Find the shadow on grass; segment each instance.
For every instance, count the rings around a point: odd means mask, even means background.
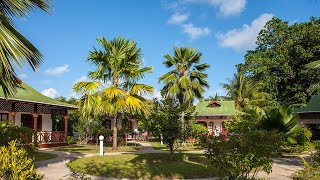
[[[126,154],[115,156],[104,156],[102,157],[98,156],[86,158],[78,159],[67,164],[73,170],[78,172],[87,174],[107,177],[120,178],[147,179],[165,179],[188,178],[198,178],[213,177],[214,175],[212,168],[207,167],[208,160],[201,154],[176,154],[172,157],[168,154]],[[183,159],[188,159],[188,161],[184,161]]]

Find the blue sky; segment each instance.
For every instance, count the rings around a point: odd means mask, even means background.
[[[82,0],[74,1],[63,1],[53,0],[53,11],[51,15],[38,11],[32,14],[24,20],[16,20],[15,23],[19,31],[27,37],[41,52],[44,56],[44,61],[41,67],[35,72],[28,67],[21,69],[17,69],[18,76],[25,82],[44,94],[51,97],[64,96],[69,97],[73,96],[72,85],[79,80],[85,80],[88,70],[93,70],[93,66],[85,62],[89,51],[98,46],[96,38],[100,36],[111,39],[120,35],[136,41],[142,50],[145,65],[154,67],[154,73],[146,76],[143,82],[152,85],[156,88],[154,96],[158,96],[162,85],[158,83],[158,77],[168,71],[162,63],[164,54],[172,54],[173,46],[190,46],[203,53],[203,62],[212,65],[208,71],[210,87],[206,92],[205,97],[210,95],[214,96],[216,92],[220,95],[225,95],[225,92],[220,85],[235,72],[235,65],[243,61],[243,56],[247,50],[254,48],[257,35],[266,22],[274,16],[291,23],[306,21],[312,16],[320,17],[320,3],[315,0],[192,0],[96,0],[86,1]]]

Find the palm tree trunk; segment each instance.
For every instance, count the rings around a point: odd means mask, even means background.
[[[113,123],[113,143],[112,150],[117,150],[118,146],[117,148],[117,112],[114,116]]]
[[[185,134],[184,135],[185,131],[185,113],[183,110],[181,113],[181,121],[182,135],[182,147],[186,146],[185,145],[185,136],[184,138]]]

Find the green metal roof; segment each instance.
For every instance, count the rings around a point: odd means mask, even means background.
[[[13,96],[5,98],[4,93],[2,87],[0,87],[0,99],[13,100],[17,101],[30,102],[42,104],[52,105],[57,106],[71,108],[77,108],[76,106],[58,101],[59,100],[52,99],[40,93],[25,83],[22,82],[21,87],[22,85],[22,88],[18,88],[16,94]]]
[[[303,113],[316,112],[320,112],[320,95],[313,95],[309,101],[306,107],[301,108],[295,111],[298,113]]]
[[[210,102],[213,102],[211,101],[200,101],[197,105],[195,110],[195,114],[199,115],[197,116],[202,116],[219,115],[234,115],[241,112],[234,108],[236,107],[235,106],[234,101],[215,101],[218,103],[222,105],[219,107],[207,107]]]

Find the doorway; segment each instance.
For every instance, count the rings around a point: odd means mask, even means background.
[[[21,114],[21,126],[31,128],[29,129],[34,129],[34,122],[33,115],[31,114]],[[38,115],[37,124],[37,131],[42,131],[42,116],[40,115]]]

